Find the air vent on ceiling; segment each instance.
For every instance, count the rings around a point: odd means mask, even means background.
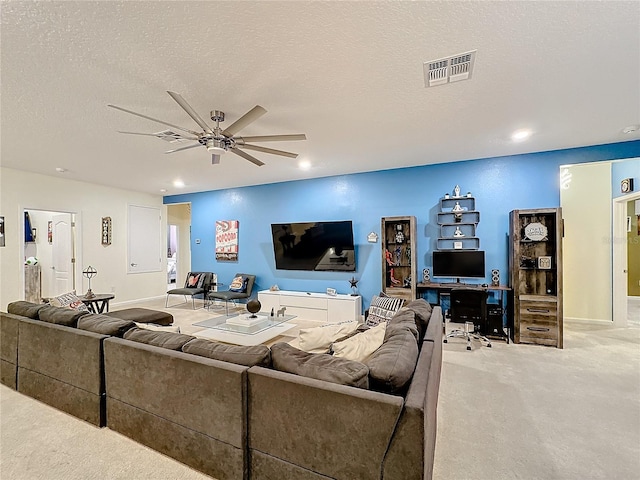
[[[423,63],[425,82],[425,86],[430,87],[470,79],[472,74],[476,50]]]
[[[170,143],[177,143],[185,141],[187,139],[181,138],[180,134],[177,133],[170,130],[167,130],[159,132],[152,134],[159,138]]]

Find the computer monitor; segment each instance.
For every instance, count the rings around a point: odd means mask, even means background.
[[[442,277],[455,278],[459,282],[461,278],[485,278],[485,252],[478,250],[462,250],[458,251],[433,251],[433,277]]]

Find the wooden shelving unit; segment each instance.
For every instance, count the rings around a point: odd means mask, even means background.
[[[382,217],[381,222],[382,269],[382,291],[388,295],[403,298],[408,302],[416,298],[416,221],[414,216],[401,216],[399,217]]]
[[[562,243],[563,227],[561,209],[557,208],[543,209],[515,210],[510,213],[510,252],[509,259],[510,285],[513,289],[513,339],[515,343],[529,343],[563,348],[563,302],[562,279]]]

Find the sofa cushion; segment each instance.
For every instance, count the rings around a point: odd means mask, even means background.
[[[404,300],[400,298],[385,296],[380,296],[374,295],[372,298],[369,309],[369,313],[365,323],[369,326],[375,326],[382,322],[389,321],[398,310],[402,307]]]
[[[193,336],[169,332],[153,331],[136,327],[129,330],[123,336],[124,339],[156,346],[173,350],[181,350],[184,344],[195,338]]]
[[[80,299],[75,293],[75,292],[70,292],[51,298],[49,302],[51,306],[60,307],[66,307],[75,310],[88,312],[89,310],[87,306]]]
[[[11,314],[27,317],[31,319],[38,319],[38,312],[43,308],[48,306],[45,304],[36,304],[31,302],[23,301],[17,301],[8,304],[7,312]]]
[[[79,318],[91,314],[87,311],[80,311],[68,308],[63,308],[51,306],[46,306],[38,312],[39,319],[46,322],[72,327],[76,328]]]
[[[229,345],[204,339],[197,338],[186,343],[182,348],[183,352],[246,366],[252,366],[256,365],[266,367],[271,366],[271,352],[269,347],[263,345],[249,346]]]
[[[389,321],[388,325],[400,325],[405,327],[409,329],[414,335],[417,340],[420,336],[418,323],[415,312],[411,309],[405,306],[400,309]],[[421,334],[424,335],[424,330]]]
[[[336,341],[341,338],[355,331],[358,326],[358,322],[353,321],[351,322],[345,322],[337,324],[328,324],[312,328],[300,329],[298,337],[298,345],[300,349],[310,353],[328,353],[332,342]]]
[[[418,346],[414,333],[404,325],[388,325],[385,340],[382,346],[369,356],[365,362],[369,369],[369,373],[372,389],[388,393],[403,393],[412,378],[416,365],[419,353]]]
[[[137,323],[151,323],[166,326],[173,324],[173,316],[169,313],[162,311],[143,308],[127,308],[125,309],[112,311],[104,314],[108,316],[136,322]]]
[[[418,299],[412,301],[405,305],[405,307],[411,310],[415,313],[415,321],[418,328],[419,334],[419,341],[421,342],[424,338],[427,327],[431,318],[432,310],[432,306],[427,302],[423,299]]]
[[[362,362],[380,347],[383,343],[385,336],[385,331],[387,326],[387,322],[381,322],[380,324],[356,335],[350,337],[342,341],[336,342],[331,345],[331,348],[335,357]]]
[[[99,314],[90,314],[82,316],[78,321],[77,326],[78,329],[90,331],[96,333],[118,337],[122,338],[125,332],[135,327],[135,323],[130,321],[123,320]]]
[[[339,358],[326,354],[314,354],[302,351],[285,343],[276,343],[271,347],[272,363],[274,369],[302,376],[344,385],[368,389],[368,367],[360,362]]]

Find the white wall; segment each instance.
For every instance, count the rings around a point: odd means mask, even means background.
[[[561,189],[560,193],[565,229],[563,246],[564,304],[564,319],[586,319],[612,321],[611,207],[611,162],[592,163],[566,166],[561,167],[561,174],[566,169],[570,179]]]
[[[141,274],[127,274],[127,206],[133,204],[160,208],[163,213],[163,227],[166,231],[166,209],[162,204],[162,197],[70,180],[60,176],[46,176],[0,167],[0,215],[5,217],[6,247],[0,247],[0,309],[5,311],[8,303],[24,298],[23,281],[23,210],[28,209],[76,213],[77,284],[76,288],[79,293],[84,293],[88,287],[87,280],[79,272],[89,264],[97,269],[98,275],[92,279],[92,290],[97,293],[115,293],[116,297],[111,304],[165,295],[166,289],[166,262],[161,271]],[[101,245],[101,217],[111,216],[113,224],[112,244],[108,246]],[[46,223],[38,226],[38,242],[46,240]],[[166,252],[166,244],[161,247]]]

